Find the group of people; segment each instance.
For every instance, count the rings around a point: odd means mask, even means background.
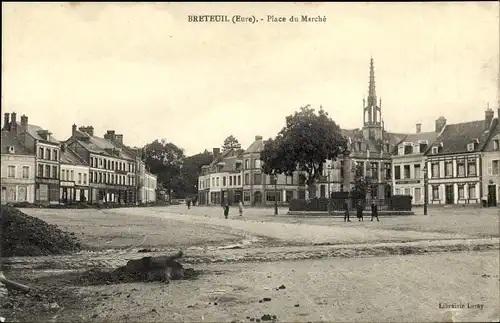
[[[363,210],[364,212],[364,207],[360,201],[356,204],[356,215],[358,219],[358,221],[364,221]],[[372,222],[375,217],[378,222],[379,222],[378,211],[378,207],[375,203],[371,203],[371,220]],[[350,220],[349,207],[347,200],[344,204],[344,222],[351,222]]]
[[[225,219],[228,219],[229,211],[229,204],[226,202],[223,206],[224,213]],[[241,200],[238,204],[239,212],[239,216],[242,216],[243,214],[243,203]]]

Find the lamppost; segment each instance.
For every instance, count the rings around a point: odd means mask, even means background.
[[[424,215],[428,215],[428,209],[427,211],[428,203],[428,172],[427,165],[425,165],[423,169],[424,175]]]
[[[332,169],[332,165],[330,163],[327,167],[328,175],[327,173],[327,177],[328,185],[327,183],[328,191],[327,189],[328,203],[328,214],[330,217],[331,213],[331,201],[330,184],[330,174]]]
[[[278,211],[277,194],[277,183],[278,175],[276,174],[273,175],[274,183],[274,214],[275,216],[278,215]]]

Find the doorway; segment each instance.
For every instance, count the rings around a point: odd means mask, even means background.
[[[497,197],[496,189],[496,185],[488,185],[488,206],[491,206],[496,207],[497,205],[496,195]]]
[[[454,204],[454,189],[453,185],[446,185],[445,188],[445,204]]]

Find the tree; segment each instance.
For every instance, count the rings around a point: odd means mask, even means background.
[[[320,177],[323,171],[323,167],[326,160],[335,160],[345,152],[347,151],[347,140],[341,134],[340,128],[329,116],[322,108],[317,112],[308,105],[291,115],[286,117],[286,125],[278,134],[275,139],[266,142],[260,156],[263,164],[262,169],[265,174],[282,174],[291,175],[297,170],[302,171],[305,175],[308,188],[306,198],[315,194],[315,183]]]
[[[222,146],[222,150],[224,151],[232,148],[235,149],[241,149],[241,145],[237,139],[232,135],[229,135],[224,141]]]
[[[364,201],[371,189],[371,178],[368,176],[364,176],[364,163],[358,162],[354,168],[354,184],[351,190],[352,195],[360,198]]]
[[[181,175],[183,179],[184,193],[187,195],[192,195],[197,193],[198,185],[198,178],[200,174],[202,166],[210,164],[213,160],[213,154],[206,150],[202,153],[196,154],[192,156],[186,157],[184,160],[183,166],[181,170]]]
[[[151,172],[152,173],[158,176],[158,182],[163,184],[163,185],[167,190],[170,195],[170,190],[179,191],[178,175],[179,177],[181,169],[183,163],[184,155],[183,149],[180,148],[174,144],[163,139],[159,140],[156,140],[146,145],[144,148],[145,161]]]

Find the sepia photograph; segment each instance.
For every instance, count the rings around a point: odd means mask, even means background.
[[[0,322],[499,322],[500,314],[500,5],[499,1],[380,2],[25,2],[2,2],[0,273]]]

